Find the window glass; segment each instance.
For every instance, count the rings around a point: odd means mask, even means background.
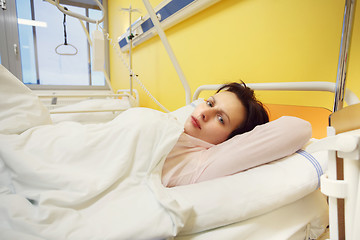
[[[37,84],[38,82],[36,73],[35,58],[34,40],[33,33],[33,26],[30,24],[34,22],[32,22],[30,1],[26,0],[16,0],[17,14],[18,19],[19,41],[21,56],[22,71],[23,77],[23,82],[27,84]]]
[[[95,72],[91,71],[91,64],[90,47],[85,33],[78,19],[64,14],[57,9],[57,7],[43,0],[16,0],[18,21],[19,25],[19,36],[23,77],[23,82],[27,84],[54,85],[66,85],[87,86],[92,85],[101,86],[105,86],[104,76],[102,72]],[[79,7],[66,5],[62,5],[71,11],[83,15],[93,14],[92,18],[102,15],[101,11]],[[95,24],[88,24],[88,27],[95,28]],[[25,23],[26,20],[31,22]]]

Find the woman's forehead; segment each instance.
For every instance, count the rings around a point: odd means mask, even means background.
[[[222,91],[220,92],[219,92],[213,95],[212,97],[217,100],[222,101],[230,101],[230,102],[235,100],[236,98],[238,102],[239,101],[235,93],[228,91]]]
[[[240,101],[235,93],[228,91],[222,91],[218,93],[216,93],[213,97],[214,101],[215,99],[215,104],[230,117],[232,121],[238,122],[242,122],[243,119],[246,112],[244,107],[241,101]]]

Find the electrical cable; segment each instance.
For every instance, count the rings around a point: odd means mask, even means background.
[[[110,36],[106,31],[103,31],[103,33],[106,38],[109,42],[109,43],[115,51],[123,64],[127,69],[128,70],[130,75],[135,79],[138,84],[147,95],[163,110],[168,113],[168,112],[171,112],[163,106],[149,91],[141,81],[138,77],[138,75],[134,73],[134,72],[127,63],[122,54],[118,45],[119,44],[114,43],[112,38]],[[104,30],[100,25],[99,27],[103,30]]]

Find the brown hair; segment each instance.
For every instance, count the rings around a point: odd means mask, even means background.
[[[254,90],[246,86],[246,84],[242,81],[240,83],[235,82],[223,85],[222,87],[218,89],[216,93],[223,91],[228,91],[234,93],[242,103],[246,110],[246,117],[244,121],[228,136],[228,140],[229,139],[236,135],[251,131],[253,129],[258,125],[264,124],[269,122],[269,118],[268,113],[263,104],[255,97]]]

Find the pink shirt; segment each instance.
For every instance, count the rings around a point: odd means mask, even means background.
[[[233,174],[246,170],[253,167],[267,163],[292,154],[302,147],[311,138],[311,126],[309,122],[295,117],[282,117],[269,123],[255,127],[252,131],[236,136],[220,144],[216,145],[211,144],[183,133],[165,161],[162,174],[162,182],[165,186],[170,187],[195,183]]]

